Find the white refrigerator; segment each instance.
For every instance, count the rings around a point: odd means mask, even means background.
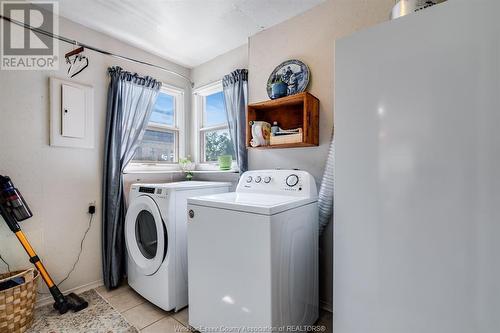
[[[335,75],[335,206],[334,229],[334,333],[500,333],[500,0],[450,0],[444,3],[352,35],[336,42]]]

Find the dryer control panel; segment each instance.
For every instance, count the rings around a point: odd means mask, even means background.
[[[311,197],[317,197],[317,190],[315,180],[308,172],[300,170],[255,170],[253,171],[246,171],[241,177],[236,192],[278,194]]]

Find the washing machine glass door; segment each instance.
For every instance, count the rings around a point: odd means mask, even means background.
[[[134,200],[131,204],[127,212],[125,224],[125,235],[127,248],[129,256],[136,265],[138,270],[145,275],[152,275],[158,270],[162,263],[166,253],[167,247],[167,233],[158,207],[154,200],[148,196],[144,195]]]

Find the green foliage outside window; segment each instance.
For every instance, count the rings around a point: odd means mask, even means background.
[[[233,145],[230,139],[229,135],[227,131],[214,131],[205,133],[205,161],[217,161],[218,157],[222,155],[231,155],[235,161],[235,155]]]

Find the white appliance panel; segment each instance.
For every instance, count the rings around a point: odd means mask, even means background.
[[[188,203],[188,210],[194,210],[194,218],[190,218],[188,223],[189,285],[189,311],[190,325],[194,327],[244,326],[257,322],[263,325],[271,325],[271,264],[270,217],[266,216],[192,205]]]
[[[187,248],[188,244],[187,239],[187,220],[188,216],[187,211],[187,199],[192,196],[207,195],[211,194],[224,193],[230,190],[229,184],[226,186],[199,188],[188,190],[175,191],[175,207],[179,207],[175,211],[175,231],[176,235],[175,242],[175,247],[176,251],[175,258],[175,290],[176,306],[175,310],[178,311],[188,305],[188,267]]]
[[[318,242],[319,238],[318,224],[314,223],[318,218],[317,202],[314,202],[298,208],[274,215],[271,225],[271,251],[273,258],[273,264],[271,264],[273,312],[272,322],[274,327],[278,327],[310,325],[316,322],[319,314],[318,307],[319,302],[318,285]]]
[[[312,325],[318,317],[318,226],[313,221],[317,220],[317,203],[313,203],[271,216],[188,204],[188,211],[193,211],[194,217],[188,219],[189,287],[189,311],[190,325],[196,328],[213,328],[221,326],[247,328],[253,327],[257,328]]]
[[[498,332],[500,328],[500,256],[500,135],[498,129],[500,122],[500,2],[492,0],[473,1],[453,0],[378,26],[339,41],[336,45],[335,138],[334,310],[335,333],[415,333],[483,333]]]
[[[128,262],[128,284],[137,292],[154,304],[167,311],[173,310],[177,311],[188,305],[187,253],[186,227],[187,219],[187,197],[192,196],[228,192],[233,184],[226,182],[203,182],[193,181],[161,184],[132,184],[130,191],[130,204],[126,219],[129,222],[126,227]],[[140,251],[135,243],[135,224],[136,218],[143,208],[152,213],[159,233],[161,224],[165,226],[167,232],[165,236],[158,234],[158,245],[162,250],[151,261],[144,257],[140,261]],[[152,269],[153,265],[160,265],[153,273],[145,269]],[[135,252],[135,261],[130,254],[131,250]],[[162,249],[167,245],[166,254]],[[146,267],[141,267],[138,263]],[[152,208],[156,207],[157,211]]]
[[[189,324],[200,331],[224,332],[228,328],[243,330],[257,330],[262,332],[279,331],[290,325],[304,329],[304,325],[313,325],[318,316],[318,214],[316,186],[314,180],[307,172],[295,170],[257,170],[244,173],[235,192],[188,198],[188,261],[189,283]]]

